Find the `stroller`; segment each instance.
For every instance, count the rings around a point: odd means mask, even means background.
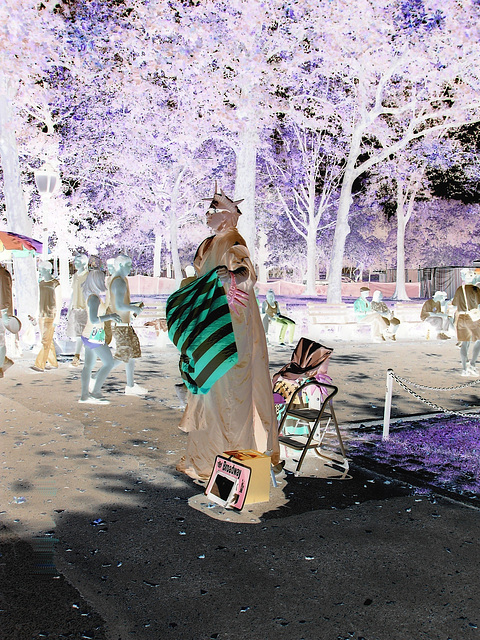
[[[313,449],[318,456],[326,460],[328,465],[337,471],[346,472],[348,468],[348,463],[333,405],[333,397],[338,393],[338,388],[331,384],[331,378],[327,375],[329,359],[333,350],[306,338],[301,338],[293,351],[290,362],[277,372],[273,377],[273,392],[278,422],[280,444],[302,452],[295,470],[295,474],[299,473],[308,450]],[[332,443],[332,435],[340,450],[341,456],[336,452]],[[334,428],[332,433],[331,424]]]

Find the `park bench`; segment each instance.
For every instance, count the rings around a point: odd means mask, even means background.
[[[139,336],[141,338],[154,341],[159,338],[165,337],[166,334],[163,328],[165,319],[165,303],[154,304],[150,303],[144,306],[141,314],[132,320],[132,325]]]
[[[368,341],[370,334],[370,327],[364,324],[358,323],[353,310],[353,306],[345,303],[334,304],[323,302],[307,302],[308,329],[309,337],[313,339],[321,342],[323,337],[341,340],[363,340]]]
[[[426,329],[424,323],[420,320],[420,315],[423,304],[424,301],[396,301],[393,307],[394,316],[400,320],[400,326],[397,335],[399,338],[418,339],[424,339],[426,334]]]
[[[324,337],[340,340],[355,340],[368,342],[370,338],[370,325],[358,323],[354,314],[353,305],[345,303],[331,304],[320,302],[307,302],[308,336],[319,341]],[[420,318],[420,313],[423,301],[416,302],[412,301],[399,301],[392,305],[386,302],[387,306],[392,310],[401,323],[396,336],[402,339],[425,339],[425,327]]]

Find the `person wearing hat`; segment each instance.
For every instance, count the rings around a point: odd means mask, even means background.
[[[383,333],[388,327],[386,319],[381,315],[371,309],[371,305],[367,299],[370,292],[369,288],[364,286],[360,288],[360,297],[354,301],[354,312],[358,323],[363,323],[370,324],[371,328],[371,334],[373,342],[381,342],[385,340]]]
[[[391,311],[383,300],[383,293],[379,290],[375,290],[373,294],[372,301],[370,306],[372,311],[380,315],[385,322],[386,326],[384,333],[382,334],[383,338],[387,337],[396,342],[396,333],[398,330],[400,324],[400,320],[394,316],[393,311]]]
[[[230,312],[227,327],[233,330],[237,357],[232,365],[221,374],[210,388],[204,392],[189,391],[187,405],[179,428],[188,433],[186,453],[177,466],[178,470],[194,478],[208,479],[215,463],[215,457],[226,451],[252,449],[269,454],[274,469],[280,462],[280,452],[278,438],[278,429],[268,365],[268,356],[265,333],[254,291],[256,276],[245,241],[236,229],[238,219],[241,214],[238,205],[241,201],[232,201],[215,183],[215,192],[206,213],[206,222],[214,234],[203,241],[197,250],[194,262],[194,267],[199,280],[215,272],[225,292]],[[185,287],[179,291],[185,292],[189,287]]]
[[[446,340],[450,338],[448,331],[453,329],[453,322],[446,312],[446,302],[447,294],[443,291],[436,291],[433,297],[427,300],[423,305],[421,311],[420,318],[428,327],[426,336],[427,340],[430,338],[430,329],[434,329],[437,339]]]

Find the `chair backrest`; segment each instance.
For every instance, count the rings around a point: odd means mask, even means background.
[[[338,387],[328,383],[320,382],[314,378],[308,378],[297,387],[288,400],[287,412],[295,402],[302,401],[304,390],[308,387],[312,386],[318,389],[320,394],[318,399],[321,406],[326,405],[338,392]]]
[[[286,365],[273,376],[273,387],[277,381],[281,377],[288,380],[296,380],[299,378],[309,378],[313,377],[319,373],[326,374],[328,369],[328,363],[333,350],[309,339],[302,337],[299,341],[292,354],[290,363]]]

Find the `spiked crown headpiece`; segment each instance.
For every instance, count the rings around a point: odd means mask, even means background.
[[[241,215],[241,211],[239,209],[237,205],[244,201],[242,199],[234,201],[227,196],[222,189],[218,190],[217,181],[215,181],[215,186],[213,199],[209,198],[204,198],[203,201],[210,201],[212,207],[222,210],[222,209],[234,214]]]

